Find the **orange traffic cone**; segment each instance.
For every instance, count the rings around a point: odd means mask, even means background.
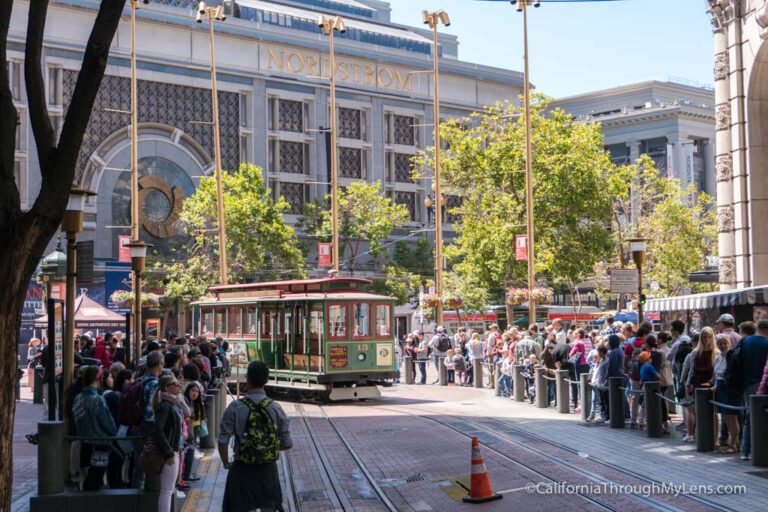
[[[504,498],[501,494],[494,493],[492,489],[487,470],[481,452],[479,443],[477,437],[472,437],[471,475],[471,484],[470,495],[463,498],[463,502],[474,503],[482,503]]]

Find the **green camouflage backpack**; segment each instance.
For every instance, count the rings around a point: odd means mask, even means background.
[[[238,460],[247,464],[268,464],[278,460],[279,454],[280,441],[275,423],[267,411],[268,405],[273,401],[266,398],[257,404],[249,398],[240,399],[250,410],[245,431],[238,448]]]

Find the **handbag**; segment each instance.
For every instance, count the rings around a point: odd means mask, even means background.
[[[89,467],[96,468],[107,468],[109,461],[109,450],[100,450],[94,448],[91,453],[91,456],[89,462]]]
[[[207,426],[207,421],[203,420],[198,427],[198,434],[201,439],[207,437],[208,437],[209,433],[208,424]]]
[[[160,473],[165,462],[165,457],[163,451],[156,445],[152,443],[146,443],[138,459],[138,463],[141,469],[145,471],[145,473]]]

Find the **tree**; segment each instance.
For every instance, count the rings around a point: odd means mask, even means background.
[[[460,217],[454,225],[458,236],[453,244],[446,248],[446,255],[457,275],[487,291],[527,282],[526,262],[515,261],[514,236],[526,233],[525,196],[525,129],[521,107],[500,103],[468,118],[443,123],[440,133],[447,147],[441,160],[446,192],[462,196],[462,204],[451,210]],[[577,282],[591,273],[595,263],[605,257],[610,248],[611,199],[602,192],[605,170],[612,165],[604,149],[599,124],[579,123],[560,109],[546,112],[551,100],[537,95],[532,107],[534,204],[536,244],[536,270],[539,275],[547,274],[552,281]],[[416,169],[432,168],[435,148],[418,154]]]
[[[49,0],[30,0],[29,5],[24,67],[28,107],[41,173],[40,191],[29,211],[22,211],[19,192],[14,175],[15,134],[18,117],[9,83],[7,48],[13,1],[0,1],[0,155],[0,236],[3,242],[0,252],[0,337],[7,344],[0,353],[0,459],[0,510],[10,510],[12,486],[12,441],[15,407],[14,393],[17,364],[17,338],[20,327],[22,305],[29,282],[47,245],[60,226],[74,179],[77,160],[94,102],[106,68],[111,44],[125,4],[125,0],[102,1],[86,46],[80,71],[58,142],[48,114],[41,57]]]
[[[252,165],[242,164],[236,173],[223,173],[224,216],[227,230],[228,265],[231,281],[264,280],[304,276],[304,260],[293,228],[284,222],[282,215],[291,208],[281,197],[276,203],[271,199],[269,190],[264,187],[261,169]],[[179,218],[184,232],[193,242],[189,250],[175,261],[164,264],[160,263],[157,267],[167,274],[165,290],[166,300],[188,303],[204,294],[206,289],[218,281],[218,240],[215,177],[203,178],[197,191],[185,201]]]
[[[392,255],[392,260],[394,264],[420,276],[422,281],[434,278],[435,269],[434,262],[434,253],[432,245],[427,237],[423,236],[410,243],[404,240],[400,240],[395,243]]]
[[[339,211],[339,222],[340,254],[346,255],[350,274],[354,274],[362,243],[367,242],[369,246],[369,253],[375,258],[382,254],[383,244],[396,228],[404,226],[408,222],[409,212],[405,206],[393,202],[384,192],[379,181],[372,183],[357,181],[349,184],[346,188],[339,191],[338,207]],[[311,203],[304,206],[298,225],[303,232],[324,241],[329,241],[331,237],[331,212],[326,199],[325,203]]]
[[[398,299],[397,304],[402,304],[413,303],[418,296],[421,285],[421,278],[416,274],[410,272],[405,268],[392,264],[387,264],[384,268],[386,276],[383,280],[378,279],[373,281],[371,289],[372,293],[393,296]]]

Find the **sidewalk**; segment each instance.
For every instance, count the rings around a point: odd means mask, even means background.
[[[43,404],[32,404],[32,392],[27,386],[21,386],[21,401],[16,401],[16,410],[13,434],[13,472],[12,501],[11,512],[21,512],[29,509],[29,497],[37,492],[37,447],[29,443],[25,437],[29,433],[37,432],[37,423],[43,420],[44,408]]]

